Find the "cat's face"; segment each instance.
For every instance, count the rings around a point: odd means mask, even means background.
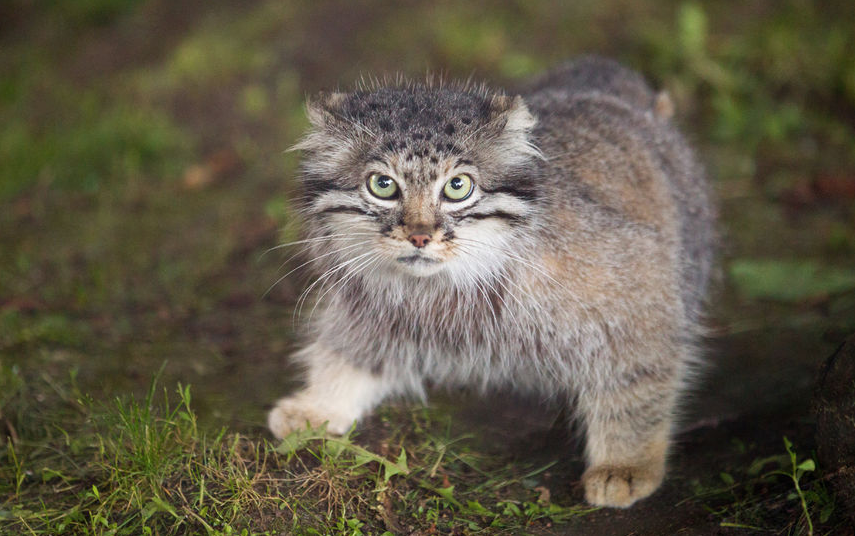
[[[359,174],[363,179],[356,189],[336,194],[328,194],[316,204],[318,214],[328,227],[342,230],[353,229],[377,235],[367,241],[366,249],[376,252],[378,265],[389,266],[413,276],[426,276],[455,267],[455,262],[473,262],[473,253],[481,251],[480,257],[486,262],[484,250],[507,248],[513,226],[524,219],[529,210],[526,203],[514,197],[485,191],[480,170],[472,161],[452,155],[438,156],[433,159],[411,158],[395,153],[367,163]]]
[[[475,273],[496,270],[513,251],[516,234],[537,210],[538,193],[533,164],[537,153],[527,138],[534,121],[521,100],[445,90],[415,88],[326,96],[309,108],[314,129],[298,147],[304,149],[303,179],[307,195],[304,209],[316,259],[324,259],[320,267],[343,274],[387,270],[407,276],[423,277],[441,273],[464,279]]]

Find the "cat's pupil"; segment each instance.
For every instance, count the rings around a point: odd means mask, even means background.
[[[450,181],[450,185],[452,189],[458,190],[462,188],[463,186],[463,181],[460,177],[455,177]]]
[[[381,177],[377,180],[377,184],[380,189],[386,189],[390,186],[391,182],[391,178],[384,176],[382,177]]]

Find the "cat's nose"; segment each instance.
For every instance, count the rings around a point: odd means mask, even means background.
[[[422,248],[426,246],[431,240],[430,236],[426,234],[413,234],[408,237],[410,242],[417,248]]]

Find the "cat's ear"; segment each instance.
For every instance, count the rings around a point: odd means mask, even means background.
[[[489,103],[490,109],[490,128],[486,129],[490,133],[489,145],[498,150],[498,157],[500,161],[504,161],[506,165],[513,166],[531,157],[543,158],[542,152],[534,145],[530,133],[537,123],[537,119],[529,110],[522,96],[506,96],[502,95],[492,97]]]
[[[527,133],[536,125],[537,121],[535,117],[531,114],[524,100],[521,96],[511,96],[499,95],[492,98],[490,104],[492,122],[497,122],[503,125],[503,130],[512,133]]]
[[[307,118],[312,126],[306,133],[299,142],[292,146],[289,151],[301,150],[306,151],[316,151],[325,150],[329,152],[336,152],[346,145],[342,141],[341,129],[336,127],[341,123],[338,119],[349,94],[340,92],[322,92],[313,97],[308,99],[306,103]]]
[[[336,116],[341,110],[349,94],[341,92],[321,92],[316,96],[308,100],[306,105],[307,109],[307,116],[311,124],[316,128],[322,129],[331,125],[334,121]]]

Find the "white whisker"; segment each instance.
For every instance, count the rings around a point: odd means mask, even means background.
[[[295,306],[295,313],[297,317],[301,316],[302,307],[307,297],[315,286],[329,278],[335,273],[360,260],[370,255],[376,254],[372,251],[358,255],[348,260],[342,262],[331,268],[325,272],[302,293]]]
[[[501,286],[533,323],[537,324],[536,320],[527,306],[523,302],[506,284],[512,285],[524,294],[527,292],[503,272],[498,274],[494,278],[487,282],[495,291],[497,290],[492,285],[492,281]],[[461,250],[470,255],[473,260],[478,257],[472,254],[475,250],[462,244],[459,244]],[[500,293],[496,292],[497,294],[504,304],[507,309],[508,305]]]
[[[376,233],[364,232],[359,232],[357,233],[343,233],[316,237],[289,242],[274,246],[266,250],[259,256],[259,260],[272,251],[295,245],[314,243],[337,240],[342,240],[359,236],[376,236]]]
[[[380,258],[378,254],[376,254],[354,267],[350,274],[342,278],[328,289],[322,293],[316,301],[309,316],[310,320],[313,316],[314,312],[318,305],[329,292],[337,288],[340,289],[344,287],[348,281],[358,274],[366,269]]]
[[[355,244],[352,244],[315,257],[307,261],[292,269],[275,281],[262,296],[262,299],[267,296],[272,289],[291,274],[300,269],[322,258],[366,245],[372,243],[369,241],[362,241]],[[292,256],[281,265],[279,269],[296,256],[300,254],[299,253]]]

